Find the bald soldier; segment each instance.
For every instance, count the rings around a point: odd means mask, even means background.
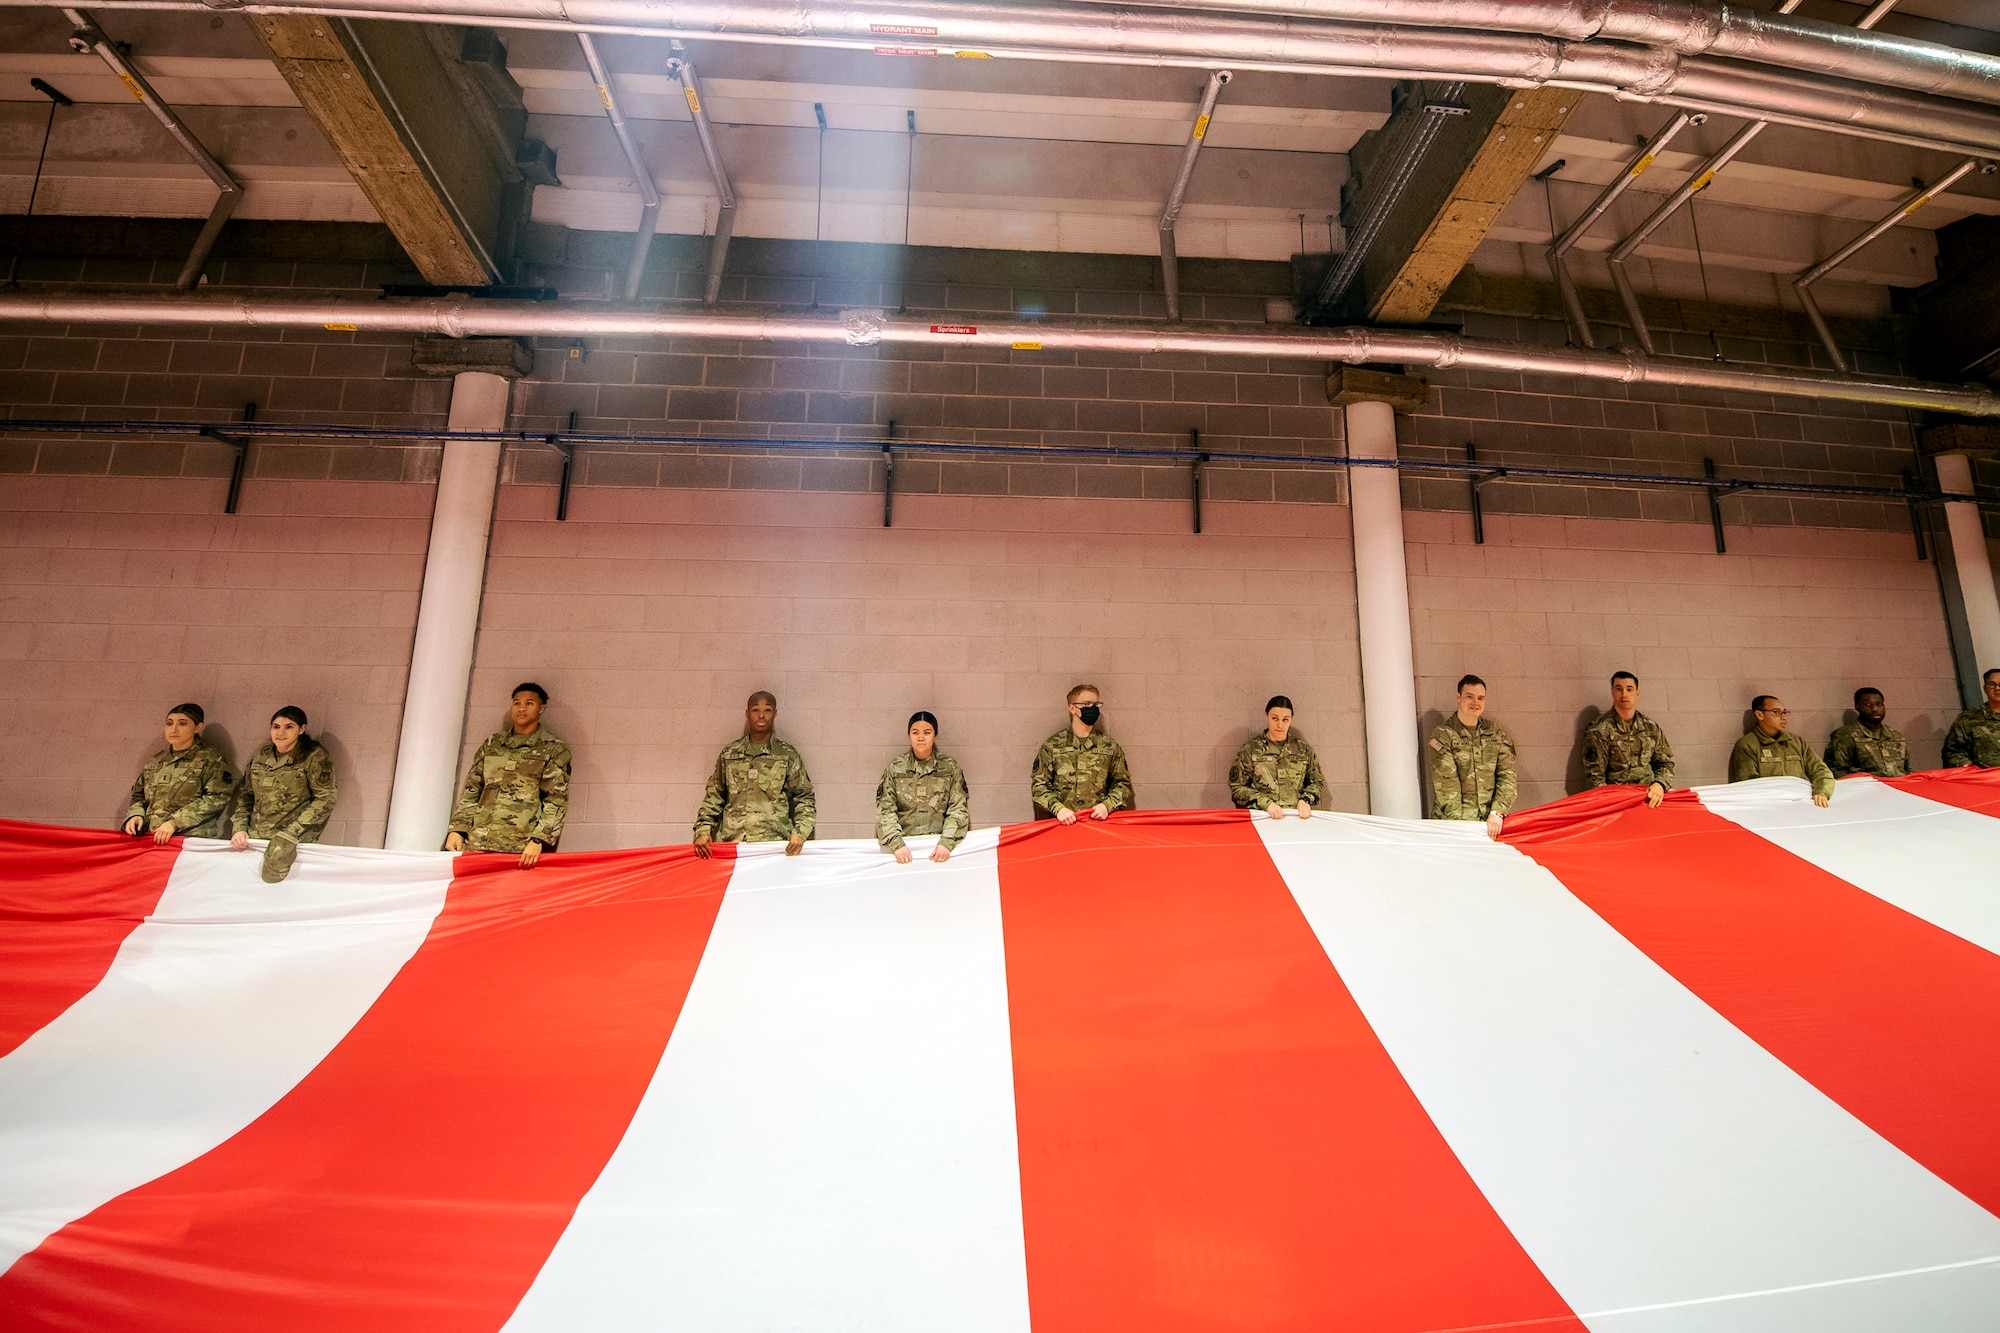
[[[1674,778],[1674,760],[1668,740],[1658,724],[1636,709],[1640,683],[1631,671],[1619,671],[1610,678],[1612,709],[1590,725],[1584,735],[1585,788],[1615,784],[1647,786],[1647,806],[1659,807]]]
[[[759,690],[747,700],[744,733],[723,748],[707,784],[694,827],[693,846],[699,857],[710,857],[710,842],[786,842],[786,856],[798,855],[816,824],[816,799],[812,783],[799,750],[774,736],[778,704],[773,693]]]
[[[1732,752],[1728,774],[1731,783],[1765,777],[1790,776],[1810,780],[1814,805],[1827,807],[1835,786],[1835,777],[1820,757],[1799,736],[1785,731],[1789,711],[1777,696],[1759,695],[1752,701],[1753,727],[1740,738]]]
[[[1503,818],[1518,797],[1514,742],[1504,730],[1484,716],[1487,692],[1484,680],[1469,673],[1458,681],[1456,712],[1434,728],[1429,739],[1434,800],[1433,818],[1451,820],[1484,820],[1491,835],[1501,832]]]
[[[1947,768],[1971,765],[1986,768],[2000,767],[2000,667],[1985,671],[1982,679],[1984,702],[1982,706],[1966,710],[1954,721],[1943,743],[1942,765]]]
[[[1858,720],[1838,728],[1830,738],[1823,758],[1836,778],[1862,772],[1878,776],[1903,776],[1908,773],[1907,746],[1903,734],[1885,724],[1885,697],[1879,689],[1864,686],[1854,693],[1853,704]]]

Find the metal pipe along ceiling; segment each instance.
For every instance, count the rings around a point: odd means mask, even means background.
[[[1448,334],[1353,327],[1319,329],[1288,326],[1193,327],[1135,322],[1024,319],[933,326],[926,317],[898,317],[875,310],[849,310],[836,317],[800,314],[726,314],[658,306],[442,299],[354,301],[287,298],[52,295],[0,294],[0,323],[101,323],[249,328],[342,328],[449,336],[686,337],[822,344],[1016,347],[1156,354],[1182,352],[1235,356],[1473,369],[1882,404],[1982,417],[2000,417],[2000,395],[1981,387],[1797,370],[1749,369],[1702,361],[1650,358],[1635,353],[1491,342]]]
[[[1553,85],[1962,153],[2000,153],[2000,108],[1826,75],[1607,41],[1570,41],[1516,33],[1333,22],[1286,16],[1121,6],[1078,0],[1002,3],[998,0],[677,0],[562,0],[266,0],[238,5],[222,0],[109,0],[101,6],[213,13],[218,6],[259,13],[333,13],[347,16],[571,31],[582,30],[874,51],[893,32],[899,51],[1099,63],[1231,68],[1386,78],[1444,78],[1519,86]],[[1879,58],[1894,70],[1919,57],[1900,48]],[[0,0],[0,4],[48,3],[44,0]],[[1877,39],[1848,32],[1862,46]]]
[[[1700,0],[1410,0],[1222,0],[1224,9],[1269,15],[1533,34],[1570,41],[1614,40],[1667,49],[1682,55],[1710,55],[1976,101],[2000,102],[2000,56],[1883,34],[1857,41],[1853,30],[1834,24]],[[1149,7],[1208,13],[1214,6],[1194,0],[1136,0]],[[1884,0],[1866,17],[1878,20],[1894,2]]]

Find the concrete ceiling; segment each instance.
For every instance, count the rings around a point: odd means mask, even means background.
[[[737,235],[1082,252],[1153,253],[1160,211],[1203,80],[1192,70],[913,58],[701,42],[690,46],[740,199]],[[1932,180],[1955,160],[1941,154],[1781,127],[1767,133],[1639,253],[1632,270],[1642,289],[1785,305],[1787,280],[1885,213],[1915,180]],[[1342,244],[1336,216],[1354,141],[1387,120],[1392,86],[1385,81],[1243,73],[1225,89],[1177,233],[1181,255],[1277,260]],[[49,113],[29,77],[49,80],[79,104],[57,115],[33,208],[38,214],[204,216],[215,190],[98,59],[68,50],[68,25],[56,10],[0,9],[0,210],[25,212]],[[99,16],[163,96],[246,186],[240,218],[372,221],[375,212],[241,16],[116,11]],[[535,188],[532,218],[586,230],[631,230],[639,199],[573,37],[555,32],[502,33],[531,136],[553,146],[562,184]],[[1629,163],[1635,145],[1666,118],[1661,109],[1589,96],[1542,160],[1565,163],[1547,187],[1532,183],[1515,198],[1473,260],[1482,271],[1546,276],[1540,247]],[[599,37],[622,106],[665,199],[660,230],[696,234],[713,226],[716,204],[685,103],[665,70],[670,44],[657,38]],[[1829,308],[1858,315],[1886,310],[1888,288],[1922,285],[1934,276],[1934,229],[1974,213],[2000,214],[2000,176],[1971,176],[1870,247],[1819,289]],[[1602,284],[1602,253],[1738,125],[1719,117],[1682,137],[1577,250],[1579,278]],[[1980,50],[2000,48],[2000,4],[1993,0],[1908,0],[1885,27]],[[1860,10],[1839,0],[1812,0],[1803,12],[1841,22]]]

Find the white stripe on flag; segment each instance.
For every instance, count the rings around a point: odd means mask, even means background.
[[[1871,1333],[1884,1329],[1989,1330],[2000,1303],[2000,1222],[1895,1149],[1722,1019],[1579,902],[1548,871],[1475,825],[1423,825],[1323,814],[1309,822],[1259,820],[1259,830],[1317,936],[1404,1076],[1489,1201],[1553,1284],[1594,1330],[1783,1330]]]
[[[868,843],[808,843],[802,856],[785,859],[776,846],[744,847],[692,986],[660,1065],[625,1136],[507,1326],[508,1331],[837,1328],[877,1333],[1028,1329],[1027,1294],[997,855],[998,829],[974,832],[944,866],[926,860],[935,839],[911,839],[915,863],[902,867]]]
[[[223,841],[191,840],[180,851],[156,910],[125,939],[102,982],[0,1062],[0,1272],[56,1230],[215,1148],[258,1117],[309,1073],[357,1022],[422,942],[447,897],[453,857],[304,846],[288,880],[275,887],[260,880],[258,851],[233,853]]]
[[[2000,819],[1932,801],[1862,775],[1841,780],[1825,810],[1812,805],[1809,784],[1797,778],[1776,778],[1695,789],[1707,809],[1878,898],[1989,951],[2000,952]],[[1911,862],[1914,848],[1922,848],[1921,864]]]

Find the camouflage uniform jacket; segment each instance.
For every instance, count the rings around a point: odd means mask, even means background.
[[[1885,724],[1873,729],[1858,721],[1846,725],[1833,732],[1824,754],[1825,762],[1837,778],[1858,772],[1883,776],[1905,776],[1908,772],[1907,746],[1903,734]]]
[[[1237,752],[1228,775],[1232,799],[1239,808],[1263,809],[1274,803],[1290,809],[1301,801],[1315,806],[1324,794],[1325,779],[1313,748],[1304,739],[1289,734],[1284,742],[1274,742],[1264,733],[1247,739]]]
[[[1790,776],[1808,779],[1815,795],[1831,796],[1835,783],[1834,775],[1822,760],[1801,737],[1791,733],[1780,733],[1776,738],[1767,738],[1755,727],[1739,738],[1732,753],[1729,768],[1729,781],[1735,782],[1764,777]]]
[[[1134,796],[1125,754],[1117,741],[1096,731],[1080,738],[1067,725],[1041,743],[1031,773],[1031,797],[1034,803],[1053,816],[1060,808],[1083,814],[1101,803],[1111,812],[1130,806]]]
[[[227,764],[219,750],[198,737],[185,751],[161,750],[148,761],[132,786],[126,819],[142,816],[148,832],[171,820],[178,834],[200,837],[220,837],[222,817],[234,783]]]
[[[1583,754],[1586,789],[1611,784],[1649,785],[1655,782],[1670,788],[1675,774],[1672,750],[1661,726],[1639,711],[1627,722],[1620,720],[1615,710],[1603,714],[1585,730]]]
[[[480,745],[470,764],[449,828],[463,836],[470,850],[519,853],[530,839],[553,851],[566,821],[571,763],[569,747],[544,727],[524,736],[510,731],[496,732]]]
[[[1429,740],[1434,801],[1433,818],[1456,820],[1482,820],[1491,814],[1505,814],[1517,800],[1515,749],[1511,736],[1489,719],[1482,716],[1473,727],[1464,726],[1454,713],[1433,729]]]
[[[1948,768],[1970,764],[1987,768],[2000,767],[2000,714],[1984,704],[1962,712],[1948,731],[1943,746],[1942,765]]]
[[[935,750],[931,759],[919,759],[910,751],[889,761],[877,789],[877,841],[891,852],[903,847],[905,837],[939,834],[942,846],[955,849],[969,829],[969,790],[957,761]]]
[[[695,835],[728,842],[788,841],[791,837],[811,838],[817,820],[814,788],[801,755],[794,747],[776,737],[761,745],[741,736],[723,748],[707,784],[694,827]]]
[[[282,755],[268,741],[258,749],[245,771],[231,809],[236,828],[250,838],[267,839],[283,832],[301,843],[318,842],[339,796],[333,761],[324,746],[316,744],[301,757],[299,746]]]

